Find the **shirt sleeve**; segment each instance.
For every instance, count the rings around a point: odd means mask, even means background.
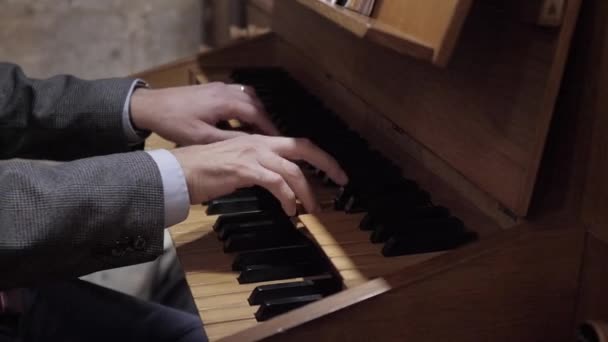
[[[122,123],[124,134],[130,146],[141,144],[150,134],[150,132],[144,131],[137,131],[133,126],[131,120],[130,104],[133,93],[137,88],[143,87],[148,88],[148,84],[142,80],[138,79],[132,83],[127,96],[125,102],[123,106],[122,117]]]
[[[170,227],[186,219],[189,212],[190,202],[189,195],[184,174],[180,164],[173,154],[168,151],[163,149],[148,151],[147,152],[156,163],[159,169],[163,185],[164,201],[165,227]]]

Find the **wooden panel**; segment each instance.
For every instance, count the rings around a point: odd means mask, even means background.
[[[588,57],[587,61],[586,77],[580,85],[585,88],[579,113],[590,112],[596,117],[592,126],[591,154],[583,207],[583,218],[590,225],[590,229],[603,241],[608,242],[608,182],[605,177],[608,173],[608,100],[607,92],[608,86],[608,1],[590,0],[585,6],[585,18],[589,21],[588,26],[591,30],[586,34],[585,47],[581,47],[581,53],[586,52]]]
[[[426,263],[407,268],[384,279],[392,289],[339,311],[332,309],[341,305],[339,299],[346,301],[357,296],[349,297],[350,290],[279,317],[226,339],[224,341],[255,341],[259,340],[280,341],[347,341],[360,340],[405,341],[566,341],[572,340],[577,283],[582,252],[584,231],[578,227],[572,229],[552,223],[545,229],[538,230],[532,227],[512,229],[480,243],[434,259]],[[317,313],[324,317],[304,324]]]
[[[605,153],[600,152],[602,146],[606,146],[605,136],[608,132],[608,125],[601,123],[608,109],[608,105],[602,92],[608,85],[606,80],[608,51],[608,2],[597,0],[588,0],[583,2],[581,14],[556,107],[556,111],[550,130],[531,210],[535,214],[553,210],[561,210],[568,208],[578,215],[583,211],[583,219],[587,225],[602,230],[606,225],[605,213],[606,201],[602,202],[602,198],[608,191],[602,178],[606,172]],[[598,230],[595,235],[602,235]]]
[[[586,320],[599,320],[608,321],[608,262],[608,243],[602,241],[592,234],[588,234],[584,257],[581,283],[580,296],[578,308],[578,322],[582,322]]]
[[[584,116],[588,117],[584,132],[590,138],[585,147],[589,147],[590,152],[582,204],[582,218],[588,226],[589,231],[583,266],[578,313],[578,321],[593,320],[608,321],[608,263],[608,183],[605,178],[608,173],[608,122],[607,118],[608,108],[608,97],[606,91],[608,84],[608,2],[600,0],[589,0],[584,2],[581,18],[582,25],[579,29],[577,43],[573,52],[573,59],[578,77],[569,88],[580,90],[570,95],[578,106],[573,108],[573,112],[580,117]]]
[[[275,18],[274,24],[278,33],[304,55],[317,62],[328,75],[354,93],[411,137],[439,156],[478,187],[492,196],[510,210],[521,216],[526,215],[552,111],[580,1],[573,0],[568,2],[567,14],[561,30],[555,31],[541,29],[512,18],[476,2],[465,25],[461,39],[449,68],[445,70],[430,67],[358,39],[308,11],[296,11],[294,2],[286,1],[275,4],[276,10],[283,14]]]
[[[450,208],[458,208],[459,216],[472,217],[471,212],[480,211],[491,218],[503,228],[507,228],[517,224],[518,220],[504,211],[499,203],[485,192],[473,184],[457,171],[422,144],[395,128],[395,124],[376,110],[364,99],[359,97],[335,79],[328,76],[317,63],[300,54],[289,45],[280,41],[277,47],[278,63],[310,91],[319,98],[351,127],[369,141],[371,145],[405,170],[405,176],[421,182],[433,195],[434,200]],[[474,224],[476,231],[480,227],[490,227],[494,224],[488,220],[479,221],[479,224]],[[421,168],[431,172],[420,172]],[[467,225],[472,224],[468,220]]]

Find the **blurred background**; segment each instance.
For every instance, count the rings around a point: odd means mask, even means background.
[[[19,64],[29,77],[44,78],[58,74],[70,74],[87,79],[126,76],[241,39],[268,31],[273,0],[68,0],[0,0],[0,61]],[[83,279],[144,299],[197,313],[187,287],[169,235],[166,230],[165,239],[165,254],[154,262],[86,275]]]
[[[51,1],[28,0],[0,0],[0,61],[11,62],[21,65],[29,76],[41,78],[61,73],[71,74],[84,78],[100,78],[127,75],[169,62],[216,46],[223,45],[233,40],[265,32],[270,25],[269,14],[272,8],[272,0],[249,1],[245,0],[58,0]]]

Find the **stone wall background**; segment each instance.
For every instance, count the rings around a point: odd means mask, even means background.
[[[46,77],[61,73],[68,73],[84,78],[97,78],[123,76],[193,54],[199,50],[201,39],[201,0],[0,0],[0,61],[12,62],[22,66],[29,77]]]

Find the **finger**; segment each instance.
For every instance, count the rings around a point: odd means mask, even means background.
[[[254,88],[253,87],[239,84],[229,84],[228,87],[232,90],[234,90],[248,95],[253,97],[257,97],[257,95]]]
[[[245,87],[245,91],[244,92],[248,95],[248,99],[251,103],[257,107],[262,109],[265,113],[265,107],[255,91],[254,88],[250,87]]]
[[[301,170],[297,165],[275,154],[269,152],[263,154],[258,157],[258,161],[263,167],[281,175],[295,194],[296,198],[300,200],[309,213],[317,212],[319,209],[314,193]]]
[[[207,129],[209,129],[208,136],[209,140],[213,142],[227,140],[243,136],[249,135],[249,134],[245,132],[226,130],[219,129],[214,127],[211,127]]]
[[[348,178],[346,174],[335,159],[331,156],[312,143],[308,139],[298,138],[272,137],[268,137],[271,148],[282,157],[293,160],[302,160],[325,172],[335,183],[342,185],[348,184]]]
[[[231,96],[240,100],[244,102],[252,104],[254,106],[267,117],[268,117],[266,112],[265,107],[262,102],[257,95],[253,87],[236,84],[232,84],[227,86],[231,91]]]
[[[260,165],[257,176],[255,180],[255,184],[264,187],[274,195],[280,202],[285,213],[289,216],[296,216],[296,197],[294,193],[281,175],[268,169],[267,169]]]
[[[227,86],[227,87],[230,92],[230,99],[237,99],[247,103],[250,103],[259,109],[265,112],[264,106],[261,101],[258,97],[254,89],[254,88],[248,86],[244,86],[236,84],[232,84]]]
[[[250,103],[239,101],[232,101],[230,107],[230,111],[225,115],[232,115],[234,118],[256,127],[264,134],[274,136],[279,135],[279,131],[270,120],[265,112]]]
[[[207,144],[230,139],[248,135],[250,134],[244,132],[223,130],[202,121],[195,121],[190,123],[188,137],[187,141],[179,142],[183,145],[202,144]]]

